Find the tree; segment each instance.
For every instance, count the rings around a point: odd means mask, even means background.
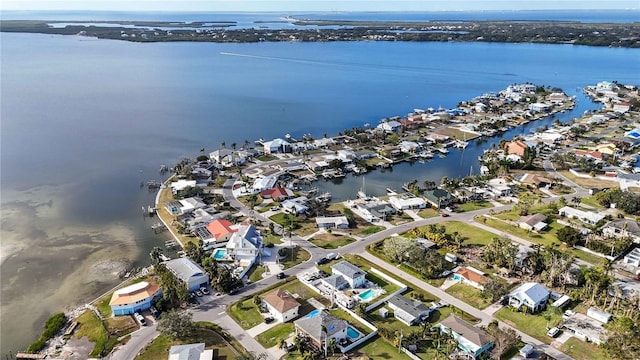
[[[489,299],[492,303],[498,301],[501,297],[507,293],[509,288],[508,284],[504,283],[505,282],[497,281],[492,279],[484,285],[479,295],[484,299]]]
[[[542,314],[542,315],[545,319],[547,321],[546,328],[550,330],[550,321],[556,316],[561,314],[561,310],[557,307],[553,306],[549,306]]]
[[[572,247],[579,244],[582,240],[582,236],[580,232],[574,228],[570,226],[566,226],[561,228],[557,231],[557,237],[559,241],[563,242]]]
[[[158,321],[157,328],[159,332],[172,338],[173,339],[187,339],[192,336],[196,328],[195,324],[192,319],[193,315],[190,312],[178,310],[171,310],[163,314],[162,318]]]
[[[621,317],[606,325],[606,340],[603,346],[609,356],[613,359],[636,359],[640,358],[640,342],[637,341],[640,339],[640,324],[627,317]]]
[[[517,344],[520,340],[520,338],[514,330],[509,328],[504,329],[500,329],[498,325],[497,321],[493,321],[485,329],[489,335],[493,337],[494,341],[494,346],[493,350],[491,354],[492,359],[500,360],[502,355],[508,350]]]
[[[262,300],[260,296],[257,295],[253,297],[253,301],[255,305],[259,307],[262,304]]]
[[[394,236],[385,240],[383,244],[383,249],[385,254],[392,262],[399,263],[403,261],[406,255],[411,248],[416,246],[415,240],[407,238],[400,236]]]

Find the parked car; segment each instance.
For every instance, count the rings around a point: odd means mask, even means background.
[[[140,313],[136,312],[134,313],[134,317],[138,323],[142,326],[146,326],[146,321],[145,319]]]
[[[552,327],[547,333],[547,335],[554,338],[555,337],[560,333],[560,329],[556,327]]]
[[[444,213],[440,213],[440,216],[443,217],[448,217],[449,215],[449,214],[442,212]]]
[[[334,253],[331,253],[327,254],[326,258],[329,260],[334,260],[338,258],[338,254]]]
[[[316,261],[316,265],[322,265],[326,264],[330,262],[330,260],[324,257],[322,258],[321,258]]]
[[[265,323],[268,324],[274,321],[274,318],[272,317],[266,317],[264,320]]]
[[[279,209],[279,207],[277,206],[273,206],[272,208],[271,206],[271,211],[278,211]]]
[[[279,273],[275,276],[279,279],[284,279],[286,276],[286,274],[282,272]]]
[[[150,311],[152,315],[153,315],[155,319],[159,319],[160,318],[160,314],[158,310],[153,306],[151,308],[150,306]]]
[[[201,287],[200,290],[204,295],[208,295],[210,294],[209,290],[204,287]]]

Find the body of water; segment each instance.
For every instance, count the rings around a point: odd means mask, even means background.
[[[203,146],[208,153],[225,141],[227,145],[264,138],[311,134],[316,138],[391,116],[405,114],[416,108],[453,107],[460,101],[516,83],[529,82],[563,88],[570,95],[579,94],[579,88],[604,80],[640,84],[639,50],[553,45],[467,43],[404,43],[376,42],[229,44],[199,43],[160,43],[144,44],[70,36],[0,33],[1,99],[0,185],[2,193],[0,335],[2,354],[23,349],[39,334],[44,319],[69,306],[86,303],[115,284],[119,261],[140,267],[147,264],[150,248],[163,244],[167,234],[155,236],[149,227],[156,221],[142,218],[141,206],[151,205],[156,195],[138,187],[141,181],[159,179],[160,164],[174,165],[182,156],[195,156]],[[367,174],[367,188],[373,191],[414,179],[465,176],[488,143],[474,142],[462,153],[454,149],[446,159],[435,159],[425,164],[401,164],[386,172]],[[340,189],[333,184],[329,191],[352,194],[361,186],[360,178],[346,178]],[[580,95],[576,112],[596,107]],[[81,20],[97,20],[86,15]]]

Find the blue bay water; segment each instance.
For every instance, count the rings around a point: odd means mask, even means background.
[[[381,118],[409,113],[413,108],[453,107],[460,101],[516,83],[527,82],[560,87],[579,100],[575,113],[597,107],[579,94],[579,88],[604,80],[640,84],[639,50],[553,45],[464,43],[399,43],[377,42],[232,44],[194,43],[163,43],[143,44],[76,37],[1,33],[1,141],[0,145],[3,247],[2,280],[2,351],[23,349],[36,335],[44,318],[68,304],[82,303],[110,287],[114,281],[99,281],[88,276],[91,263],[121,253],[136,265],[146,265],[150,248],[163,242],[149,231],[150,222],[140,217],[140,207],[152,204],[155,195],[139,188],[140,180],[158,179],[159,164],[173,165],[183,156],[195,156],[202,147],[211,152],[224,140],[227,145],[264,138],[311,133],[315,138],[367,123],[376,124]],[[488,147],[490,143],[473,143],[463,152],[453,151],[447,159],[436,159],[426,164],[399,164],[392,172],[367,174],[367,187],[378,193],[388,186],[398,188],[404,180],[466,175],[477,160],[476,152]],[[359,178],[346,178],[341,188],[325,182],[321,185],[347,199],[362,184]],[[8,250],[6,233],[16,239],[16,246]],[[31,302],[34,292],[42,296]]]

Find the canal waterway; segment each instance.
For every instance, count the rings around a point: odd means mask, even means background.
[[[197,156],[202,147],[212,152],[224,141],[228,147],[247,140],[311,134],[316,138],[367,123],[376,124],[384,117],[403,115],[417,108],[450,107],[486,92],[498,91],[513,83],[529,82],[563,88],[570,95],[578,95],[577,114],[594,107],[577,89],[604,80],[640,84],[639,50],[532,44],[357,42],[342,43],[281,43],[253,44],[171,43],[144,44],[70,36],[1,33],[0,69],[2,73],[0,119],[1,258],[0,339],[1,355],[23,349],[40,333],[42,322],[51,314],[72,305],[83,304],[115,285],[120,268],[147,265],[150,248],[164,244],[167,235],[154,235],[150,228],[154,220],[142,217],[141,207],[153,204],[154,194],[139,186],[141,181],[160,180],[159,165],[175,165],[184,156]],[[392,169],[366,175],[367,190],[376,195],[413,178],[439,180],[442,176],[455,177],[478,171],[477,157],[497,137],[487,142],[471,142],[463,153],[453,149],[446,159],[436,158],[425,164],[399,164]],[[345,178],[341,187],[324,183],[336,198],[350,198],[361,185],[360,178]],[[525,131],[545,125],[544,120],[528,124]],[[512,130],[505,138],[522,130]]]

